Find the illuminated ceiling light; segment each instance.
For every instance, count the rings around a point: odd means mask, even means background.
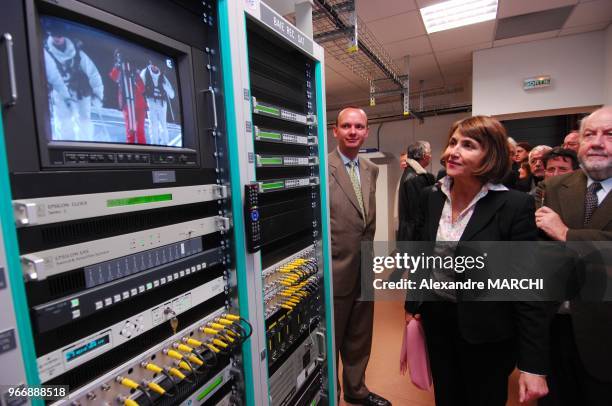
[[[472,24],[495,19],[497,14],[498,0],[450,0],[420,9],[428,34]]]

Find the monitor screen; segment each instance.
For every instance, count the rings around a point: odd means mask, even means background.
[[[170,147],[183,147],[183,120],[176,59],[99,29],[56,17],[40,15],[42,37],[40,46],[44,64],[48,104],[47,138],[51,141],[63,141],[152,145]]]

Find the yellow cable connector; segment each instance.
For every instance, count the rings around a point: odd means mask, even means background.
[[[212,343],[218,346],[223,348],[227,348],[228,346],[228,344],[219,339],[213,339]]]
[[[149,382],[147,385],[148,388],[154,392],[159,394],[160,395],[164,395],[166,392],[166,390],[161,387],[161,386],[154,382]]]
[[[117,376],[116,381],[118,382],[122,385],[127,387],[131,389],[139,389],[140,385],[136,382],[128,378],[125,378],[121,376]]]
[[[200,331],[206,334],[208,334],[215,335],[219,333],[219,330],[214,329],[207,327],[202,327],[201,326]]]
[[[225,327],[222,325],[217,323],[211,322],[210,323],[209,321],[208,326],[213,328],[217,330],[223,330]]]
[[[206,343],[205,346],[215,353],[219,353],[220,351],[220,349],[219,349],[213,345],[209,343]]]
[[[186,377],[184,374],[177,369],[173,367],[169,368],[168,367],[167,371],[170,375],[175,377],[181,380],[185,379]]]
[[[182,369],[188,371],[192,371],[192,369],[185,361],[181,361],[177,363],[177,366]]]
[[[178,360],[182,360],[184,356],[176,351],[169,349],[164,349],[163,352],[166,355],[172,358]]]
[[[201,366],[205,363],[202,360],[195,355],[194,354],[190,354],[192,355],[189,355],[188,360],[193,363],[199,366]]]
[[[142,362],[140,366],[152,372],[156,373],[160,373],[164,370],[162,368],[152,363],[148,362]]]
[[[178,343],[174,343],[173,346],[176,349],[183,352],[191,353],[193,352],[193,348],[184,344]]]
[[[223,317],[233,321],[239,321],[240,319],[240,317],[236,315],[230,313],[226,313],[221,316]]]
[[[119,399],[121,403],[125,406],[139,406],[139,404],[135,401],[129,398],[123,398],[122,400],[121,396]]]
[[[216,318],[215,321],[216,322],[223,325],[232,325],[234,322],[224,318]]]
[[[187,337],[183,338],[184,342],[194,347],[199,347],[203,345],[203,343],[202,342],[192,338],[185,338]]]

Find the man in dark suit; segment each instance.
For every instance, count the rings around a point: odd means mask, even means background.
[[[435,182],[433,175],[427,172],[425,168],[431,163],[431,148],[429,143],[425,141],[419,141],[410,145],[407,150],[408,156],[407,165],[401,177],[398,192],[398,224],[397,241],[414,241],[417,214],[419,211],[419,197],[420,193],[425,187],[433,185]]]
[[[544,206],[536,212],[536,225],[553,240],[571,242],[612,241],[612,198],[609,192],[612,188],[612,105],[597,110],[583,120],[580,131],[580,144],[578,155],[582,170],[548,179],[540,185],[537,192],[538,200],[544,200]],[[543,403],[554,405],[612,405],[612,302],[590,302],[569,298],[555,318],[552,328],[553,368],[550,376],[551,390],[549,398],[544,398]],[[608,277],[602,273],[601,278]]]
[[[329,154],[328,159],[329,168],[330,216],[332,251],[332,262],[334,293],[334,312],[336,359],[342,358],[343,370],[342,385],[345,401],[355,404],[382,406],[392,405],[389,401],[369,391],[365,384],[365,373],[371,350],[374,303],[370,301],[360,301],[361,287],[361,241],[372,241],[375,233],[376,213],[375,196],[378,167],[365,158],[357,155],[368,134],[367,115],[362,109],[349,107],[339,112],[333,132],[339,147]]]

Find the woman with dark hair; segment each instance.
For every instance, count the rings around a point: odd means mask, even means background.
[[[433,290],[431,299],[426,302],[419,300],[406,302],[407,321],[415,314],[423,323],[434,384],[436,405],[502,406],[506,404],[508,378],[516,365],[521,372],[519,380],[519,397],[521,402],[547,395],[545,376],[548,365],[548,322],[550,313],[545,304],[521,302],[466,302],[453,290]],[[511,161],[505,129],[497,120],[482,116],[475,116],[457,122],[451,127],[447,146],[442,158],[446,163],[447,176],[422,193],[417,237],[423,241],[528,241],[537,239],[533,197],[507,188],[500,183],[510,169]],[[455,271],[432,270],[429,276],[433,281],[453,281],[457,275]],[[434,255],[454,255],[455,244],[436,244]]]

